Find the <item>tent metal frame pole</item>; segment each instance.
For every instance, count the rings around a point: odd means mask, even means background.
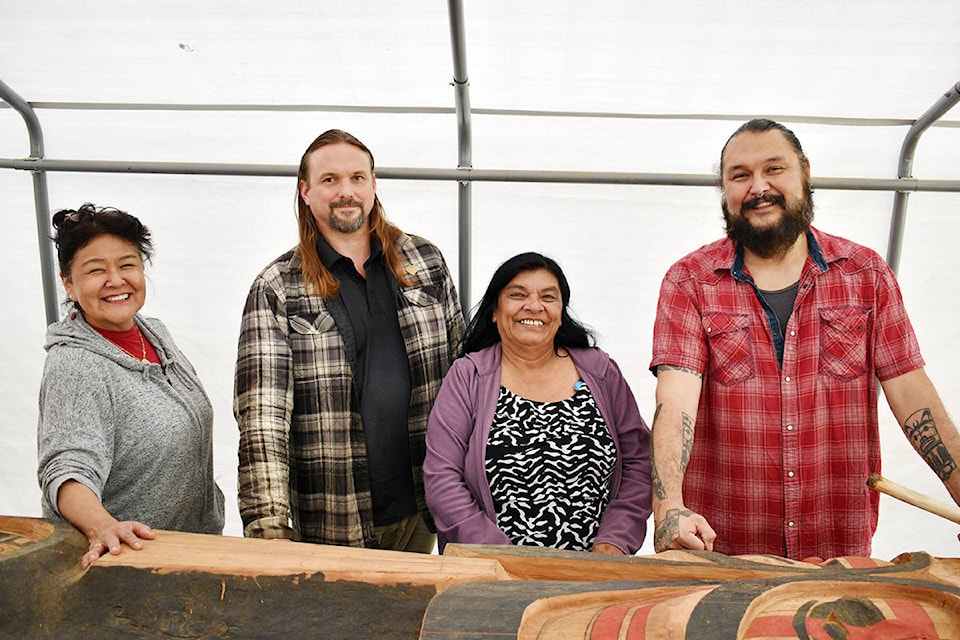
[[[592,184],[705,187],[716,188],[716,174],[600,172],[578,171],[473,169],[384,167],[377,167],[378,179],[472,182]],[[297,165],[182,162],[119,161],[0,158],[0,168],[30,171],[187,175],[245,176],[256,177],[296,177]],[[960,192],[960,180],[922,180],[916,179],[821,177],[813,176],[813,182],[816,189],[868,191],[943,192]]]
[[[453,79],[457,123],[458,143],[458,170],[472,169],[472,131],[471,110],[467,67],[465,27],[462,0],[448,0],[450,27],[454,74]],[[472,180],[458,180],[458,264],[459,268],[458,287],[461,308],[469,320],[471,296],[472,228]]]
[[[45,169],[41,167],[29,169],[32,173],[35,209],[45,313],[47,325],[59,321],[57,275],[53,247],[51,239],[52,231],[50,220],[48,188]],[[0,79],[0,98],[21,114],[25,122],[29,137],[31,159],[42,160],[44,156],[44,147],[42,129],[39,119],[31,105]]]
[[[914,157],[920,136],[934,123],[960,101],[960,81],[952,87],[932,106],[912,124],[902,143],[898,168],[898,178],[902,180],[911,180]],[[889,234],[887,262],[895,274],[898,272],[901,255],[905,224],[907,203],[909,192],[898,190],[895,195]]]
[[[307,104],[171,103],[144,103],[57,101],[30,101],[34,110],[97,111],[212,112],[252,112],[271,113],[294,112],[348,113],[409,115],[456,115],[456,107],[422,106],[415,105],[393,106],[385,105]],[[675,121],[704,121],[742,123],[754,117],[754,113],[692,113],[577,111],[472,107],[471,114],[484,116],[638,120]],[[857,127],[908,127],[914,123],[913,119],[894,118],[833,116],[813,116],[784,113],[780,114],[771,113],[764,116],[778,122]],[[960,120],[938,120],[932,126],[946,128],[960,128]],[[0,108],[7,108],[6,104],[0,104]]]
[[[388,179],[458,181],[459,281],[458,287],[461,306],[468,315],[471,296],[472,226],[472,183],[480,181],[683,186],[716,186],[715,175],[703,174],[501,170],[476,170],[472,168],[472,130],[463,9],[461,0],[448,0],[453,57],[458,139],[458,165],[456,169],[428,168],[379,168],[378,177]],[[33,106],[0,79],[0,99],[21,114],[27,127],[30,143],[30,156],[26,158],[0,158],[0,167],[29,171],[32,175],[45,311],[47,324],[59,320],[57,297],[59,287],[49,219],[49,200],[46,174],[51,171],[76,172],[200,175],[296,176],[296,166],[283,165],[177,162],[137,162],[45,159],[42,129]],[[916,180],[912,175],[913,161],[920,136],[931,126],[940,126],[939,119],[960,101],[959,81],[912,124],[902,144],[897,179],[825,177],[812,180],[818,189],[894,191],[895,195],[889,234],[887,264],[897,273],[901,256],[908,195],[912,192],[960,192],[960,180]],[[258,105],[239,105],[254,110]]]

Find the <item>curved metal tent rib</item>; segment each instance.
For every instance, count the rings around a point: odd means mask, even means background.
[[[714,187],[715,176],[707,174],[510,170],[480,170],[472,168],[472,137],[471,114],[483,112],[494,115],[672,119],[697,120],[745,118],[720,115],[706,115],[551,112],[529,112],[514,110],[471,110],[463,8],[461,0],[448,0],[455,108],[361,107],[310,105],[261,105],[239,104],[221,105],[29,103],[0,79],[0,98],[23,116],[30,139],[30,157],[20,159],[0,158],[0,167],[29,171],[33,176],[37,231],[40,251],[46,319],[48,324],[58,320],[57,279],[53,250],[50,240],[49,206],[46,172],[148,173],[193,175],[296,176],[296,166],[218,163],[63,160],[45,158],[42,129],[34,108],[122,110],[295,111],[323,110],[386,113],[456,113],[458,148],[457,168],[416,169],[399,167],[378,168],[378,177],[391,179],[458,181],[459,280],[458,287],[463,308],[469,309],[472,253],[472,183],[477,181],[615,184]],[[817,189],[895,191],[895,200],[889,235],[887,262],[896,271],[899,265],[905,222],[907,196],[911,191],[960,192],[960,180],[916,180],[912,174],[912,165],[920,135],[960,101],[959,81],[910,127],[902,146],[897,179],[821,177],[815,179]],[[904,124],[908,122],[781,116],[782,122],[815,121],[821,124]]]
[[[48,189],[45,169],[32,171],[37,228],[44,296],[45,314],[47,325],[58,320],[58,314],[56,296],[56,279],[57,271],[54,266],[53,248],[50,241],[49,204]],[[0,97],[21,114],[25,121],[28,130],[30,142],[30,159],[40,159],[44,158],[44,150],[42,130],[39,120],[33,108],[0,79]]]
[[[901,180],[912,179],[912,170],[914,157],[920,136],[935,122],[951,109],[960,99],[960,82],[958,82],[939,99],[932,107],[913,123],[902,144],[898,169],[898,176]],[[904,190],[898,190],[895,195],[888,246],[887,261],[894,273],[898,270],[901,253],[906,214],[907,200],[909,192]]]

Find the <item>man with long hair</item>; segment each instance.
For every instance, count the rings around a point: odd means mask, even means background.
[[[300,240],[297,247],[274,260],[254,280],[244,309],[236,368],[234,409],[240,430],[238,500],[246,536],[431,553],[436,531],[424,500],[422,468],[427,417],[446,372],[459,351],[465,324],[453,282],[440,250],[424,239],[406,234],[387,220],[377,195],[372,152],[355,137],[337,129],[322,133],[303,154],[298,173],[297,210]]]
[[[707,549],[729,554],[771,554],[795,559],[869,555],[878,519],[879,496],[865,485],[869,476],[880,471],[877,381],[909,441],[960,503],[960,437],[929,378],[893,272],[873,250],[812,228],[813,209],[809,163],[794,132],[771,120],[759,119],[745,123],[729,138],[722,152],[719,175],[727,237],[697,250],[670,267],[663,281],[655,324],[651,368],[658,377],[653,431],[653,482],[656,549]]]

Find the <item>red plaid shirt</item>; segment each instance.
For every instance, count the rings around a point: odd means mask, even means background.
[[[673,265],[663,279],[654,330],[652,369],[661,364],[690,368],[704,374],[692,452],[683,485],[685,506],[703,515],[719,535],[713,549],[726,554],[775,554],[797,559],[808,557],[869,556],[878,516],[879,496],[864,484],[870,473],[881,471],[876,384],[925,365],[893,273],[875,251],[838,237],[813,230],[808,235],[810,253],[799,282],[797,298],[783,336],[774,336],[775,316],[766,311],[733,243],[726,238],[697,250]],[[782,370],[778,363],[774,340],[783,340]]]

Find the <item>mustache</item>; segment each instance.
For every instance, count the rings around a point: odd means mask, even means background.
[[[784,209],[786,208],[786,201],[784,196],[779,194],[764,194],[747,200],[742,204],[741,211],[742,212],[757,208],[763,204],[775,204]]]
[[[363,207],[363,203],[357,200],[351,199],[340,199],[342,200],[332,201],[329,205],[331,209],[345,207],[352,207],[361,208]]]

